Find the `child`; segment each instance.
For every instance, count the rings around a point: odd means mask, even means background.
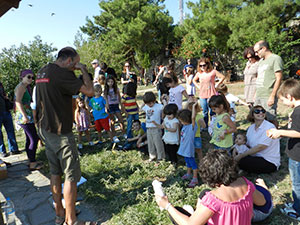
[[[162,160],[165,159],[165,153],[164,146],[162,140],[162,130],[155,125],[156,124],[161,124],[163,105],[161,104],[156,103],[156,97],[154,93],[152,92],[146,92],[143,97],[143,100],[145,104],[146,105],[142,107],[142,109],[146,114],[146,118],[147,138],[148,144],[149,158],[149,162],[154,161],[156,157],[158,162]]]
[[[190,100],[190,101],[187,105],[188,109],[192,111],[193,106],[196,102],[197,103],[195,107],[196,113],[196,119],[197,129],[194,140],[195,150],[197,154],[199,162],[201,161],[203,156],[202,153],[202,144],[201,133],[201,129],[206,128],[206,124],[203,118],[204,118],[202,113],[200,113],[201,111],[201,109],[195,98],[194,100]]]
[[[90,146],[92,146],[95,144],[91,141],[90,132],[89,134],[90,118],[90,114],[88,110],[85,105],[85,103],[83,99],[79,97],[79,98],[76,99],[76,103],[75,118],[76,126],[78,133],[78,148],[80,151],[83,147],[82,142],[82,133],[85,132],[86,136]]]
[[[216,117],[214,122],[212,139],[211,139],[210,143],[214,144],[214,147],[218,149],[223,149],[228,151],[228,154],[233,144],[232,133],[236,132],[236,127],[235,123],[231,120],[229,115],[228,113],[230,109],[229,105],[224,95],[220,94],[221,95],[215,95],[210,98],[209,102],[209,106],[212,110],[212,111],[216,113]]]
[[[107,113],[106,112],[107,108],[106,107],[106,103],[105,99],[101,96],[102,94],[102,89],[100,84],[96,84],[94,87],[95,96],[90,100],[89,105],[92,109],[93,111],[93,115],[95,122],[95,126],[98,133],[98,144],[102,143],[101,138],[102,140],[101,132],[103,128],[108,134],[113,144],[114,143],[113,136],[110,130],[109,123],[109,117]]]
[[[145,147],[147,144],[147,140],[146,135],[147,135],[144,129],[142,128],[140,120],[135,120],[133,121],[132,130],[133,136],[132,138],[128,138],[123,148],[123,150],[128,150],[134,146],[132,145],[136,145],[137,148],[142,152],[147,152],[147,150]]]
[[[139,110],[138,105],[136,101],[136,84],[132,82],[129,82],[124,88],[124,94],[122,97],[121,103],[122,111],[126,114],[127,120],[127,130],[126,132],[127,138],[132,138],[132,134],[131,130],[132,128],[132,124],[134,120],[139,120],[139,113],[138,115]]]
[[[125,138],[127,138],[127,137],[125,133],[123,118],[121,114],[121,110],[119,109],[119,105],[121,100],[120,93],[115,80],[113,76],[110,75],[106,80],[105,85],[104,93],[104,97],[106,101],[107,106],[110,120],[110,125],[113,135],[115,135],[115,125],[114,127],[115,121],[115,116],[117,117],[120,124],[120,126],[122,133]],[[115,136],[113,137],[114,141],[118,141],[119,139]]]
[[[169,90],[169,95],[168,104],[169,104],[173,103],[177,105],[179,110],[183,109],[182,108],[182,95],[186,97],[186,99],[189,99],[189,96],[186,91],[184,87],[183,86],[178,84],[178,79],[176,75],[172,75],[171,78],[171,79],[166,80],[166,86],[171,88]]]
[[[248,107],[249,107],[249,104],[248,104],[236,96],[228,92],[228,89],[226,85],[224,84],[220,84],[218,88],[217,87],[217,91],[222,93],[226,98],[230,106],[230,110],[229,113],[231,117],[232,121],[235,121],[237,111],[236,110],[235,103],[240,103]]]
[[[283,103],[284,104],[293,109],[293,111],[290,116],[287,130],[279,129],[274,128],[267,131],[267,136],[272,139],[283,137],[289,137],[286,147],[286,152],[289,158],[289,169],[290,175],[292,182],[292,192],[294,203],[287,203],[285,208],[281,209],[281,212],[293,219],[300,221],[300,191],[299,187],[300,177],[300,144],[299,146],[300,140],[300,84],[298,80],[292,79],[288,79],[283,83],[278,91],[278,96]]]
[[[177,105],[175,104],[169,104],[164,107],[163,112],[165,116],[164,120],[162,125],[158,124],[154,121],[153,123],[158,127],[162,129],[163,127],[164,129],[164,134],[162,138],[164,143],[164,147],[166,152],[167,153],[172,164],[176,166],[177,164],[177,153],[179,146],[179,122],[176,116],[178,109]]]
[[[192,110],[192,113],[190,110],[186,109],[181,110],[178,114],[178,118],[181,124],[183,125],[181,131],[180,148],[179,146],[178,155],[179,155],[183,156],[185,160],[187,168],[187,173],[181,178],[184,180],[188,180],[192,178],[191,182],[188,185],[188,187],[192,188],[196,186],[198,184],[198,180],[197,176],[198,168],[197,164],[195,160],[195,152],[194,139],[197,129],[197,124],[195,123],[196,111],[196,107],[197,103],[194,103]],[[193,176],[192,173],[192,169],[193,171]]]
[[[193,84],[194,72],[193,73],[194,69],[193,67],[187,67],[186,70],[187,70],[186,83],[186,91],[189,96],[194,96],[196,91],[195,86],[194,82]]]
[[[233,147],[232,156],[235,157],[239,154],[241,154],[247,151],[248,149],[249,151],[249,147],[245,144],[247,143],[247,138],[245,134],[240,133],[236,135],[235,141],[235,145]]]
[[[263,194],[255,189],[255,185],[244,177],[239,177],[238,172],[237,164],[232,157],[229,156],[225,150],[211,150],[203,158],[199,173],[204,183],[215,189],[210,191],[206,190],[199,194],[196,211],[192,215],[182,208],[172,206],[167,197],[168,196],[155,196],[157,204],[168,212],[171,218],[175,223],[173,224],[198,224],[221,225],[251,225],[251,221],[253,214],[253,203],[257,206],[263,206],[266,204],[266,200]]]

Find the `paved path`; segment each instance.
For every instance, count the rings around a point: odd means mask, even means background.
[[[26,154],[24,153],[4,158],[4,160],[13,164],[12,166],[8,168],[8,178],[0,181],[0,192],[5,198],[10,197],[14,203],[16,212],[16,225],[53,225],[54,223],[55,213],[52,204],[52,198],[50,194],[50,182],[48,178],[38,171],[30,172],[27,165]],[[91,206],[82,200],[77,206],[81,211],[78,217],[79,220],[88,220],[104,222],[100,220]]]

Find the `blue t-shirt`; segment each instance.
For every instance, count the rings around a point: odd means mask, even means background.
[[[105,106],[106,102],[104,98],[102,96],[98,97],[99,98],[94,97],[90,100],[89,105],[93,110],[94,121],[95,120],[103,119],[107,117],[108,117],[108,115],[105,110]]]
[[[185,157],[195,157],[195,151],[194,140],[197,129],[197,124],[195,123],[194,129],[192,125],[193,124],[185,125],[183,126],[180,133],[181,137],[180,142],[180,146],[178,151],[177,154],[182,156]]]

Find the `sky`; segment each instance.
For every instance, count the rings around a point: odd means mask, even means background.
[[[35,36],[39,35],[44,43],[51,44],[58,49],[60,49],[66,46],[73,46],[74,38],[80,27],[86,24],[86,17],[92,19],[94,15],[99,15],[100,13],[99,0],[21,0],[18,10],[14,8],[10,10],[0,18],[0,28],[1,32],[0,39],[0,53],[2,48],[9,48],[13,45],[19,46],[22,43],[26,45],[31,41],[33,41]],[[178,0],[165,0],[166,9],[167,9],[174,20],[174,24],[177,24],[179,20],[179,13]],[[185,14],[191,13],[190,12],[184,3],[184,10]],[[192,0],[194,3],[196,0]]]

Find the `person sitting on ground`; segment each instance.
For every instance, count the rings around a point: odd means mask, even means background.
[[[242,133],[238,133],[235,138],[235,143],[232,148],[232,156],[234,157],[247,151],[248,149],[249,151],[249,147],[245,144],[247,143],[247,139],[246,135]]]
[[[266,204],[266,200],[261,192],[259,192],[251,182],[244,177],[239,177],[237,165],[233,158],[229,156],[226,150],[210,150],[203,159],[199,170],[202,181],[215,189],[211,191],[206,190],[199,196],[196,209],[192,215],[184,209],[179,207],[173,207],[166,196],[163,197],[156,195],[155,198],[158,205],[166,210],[169,214],[173,223],[177,225],[190,224],[205,225],[203,224],[214,225],[250,225],[253,213],[253,203],[258,206],[263,206]]]
[[[244,170],[250,173],[269,173],[277,171],[280,165],[280,144],[278,139],[272,139],[268,137],[266,131],[276,127],[271,123],[265,119],[266,114],[266,110],[261,106],[258,105],[253,107],[250,111],[248,115],[248,119],[252,124],[248,129],[246,134],[247,138],[247,145],[251,148],[240,155],[239,153],[235,158],[238,162],[240,169]]]
[[[144,130],[140,121],[141,120],[134,120],[132,126],[132,131],[133,137],[131,138],[127,138],[125,145],[123,146],[123,150],[128,150],[135,147],[139,150],[144,153],[146,153],[148,152],[147,147],[148,142],[147,141],[147,134],[145,130]]]

